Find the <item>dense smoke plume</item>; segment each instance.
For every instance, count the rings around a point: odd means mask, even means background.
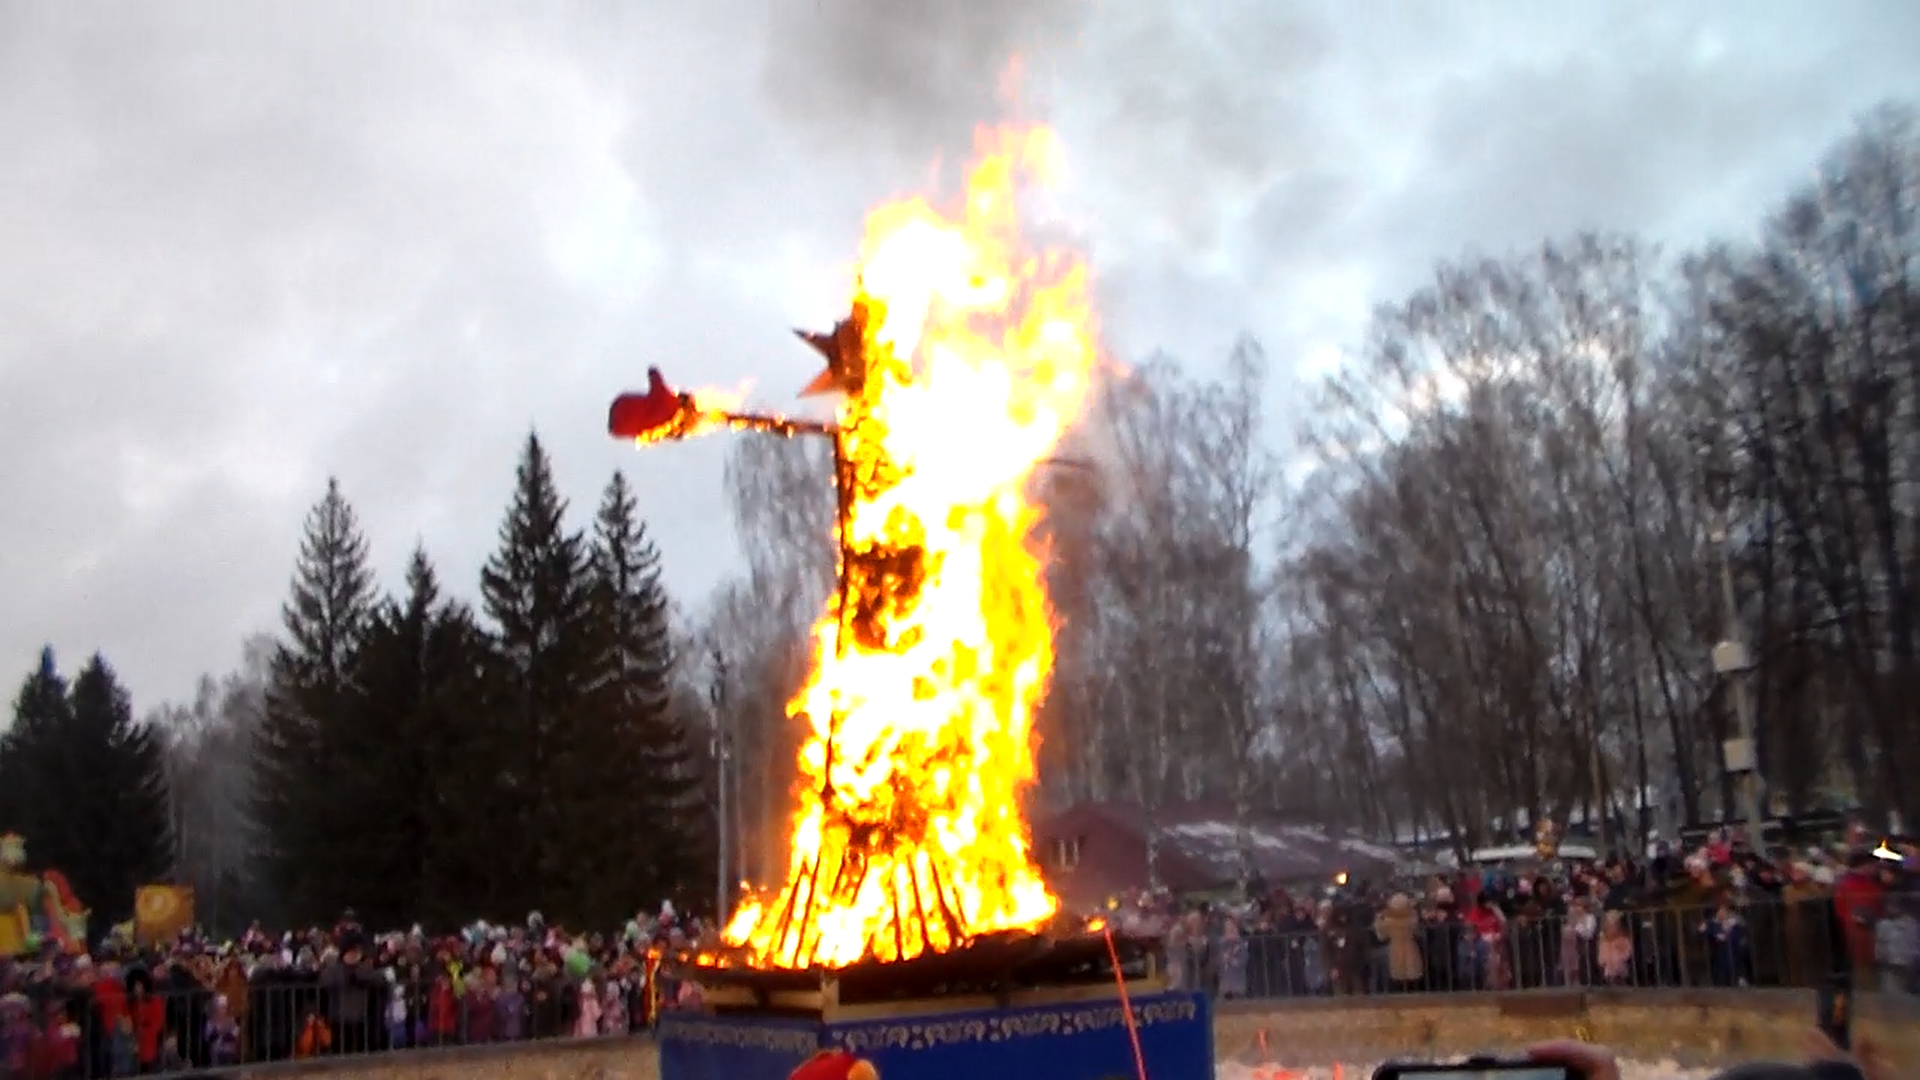
[[[1050,57],[1071,42],[1096,9],[1092,0],[972,0],[963,4],[925,0],[780,0],[772,12],[773,27],[763,84],[771,110],[786,119],[836,138],[851,138],[923,158],[930,147],[963,151],[974,125],[1003,111],[1007,74],[1016,57]]]

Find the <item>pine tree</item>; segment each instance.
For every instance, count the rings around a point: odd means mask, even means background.
[[[0,832],[18,833],[34,845],[39,834],[49,829],[50,810],[60,799],[60,780],[48,773],[55,764],[50,748],[69,724],[71,709],[67,683],[58,671],[51,646],[43,648],[37,668],[27,677],[14,701],[14,720],[0,740]],[[36,847],[29,849],[39,862]]]
[[[491,708],[518,751],[502,780],[506,799],[522,808],[516,830],[493,838],[500,862],[521,871],[498,901],[513,910],[537,909],[573,925],[604,888],[593,879],[592,848],[606,836],[582,808],[595,795],[589,749],[580,737],[593,718],[588,705],[599,650],[587,550],[583,537],[565,526],[566,504],[558,492],[548,458],[536,435],[530,435],[516,473],[516,489],[500,532],[500,547],[482,570],[482,608],[492,622],[498,672]]]
[[[135,724],[128,695],[103,657],[95,654],[70,688],[59,672],[52,649],[47,647],[16,698],[14,722],[0,744],[0,830],[24,835],[32,864],[63,871],[82,902],[92,907],[95,930],[130,917],[134,888],[164,876],[171,867],[173,850],[163,748],[150,728]]]
[[[67,759],[78,775],[71,776],[76,847],[70,852],[43,851],[67,872],[78,896],[93,909],[95,926],[113,925],[131,917],[135,889],[170,876],[175,859],[171,798],[167,785],[165,749],[158,732],[148,725],[135,723],[130,697],[103,656],[95,654],[75,679],[70,693],[71,736],[63,740]]]
[[[400,925],[421,920],[450,923],[492,913],[487,900],[499,887],[492,854],[497,828],[511,826],[511,817],[498,821],[501,810],[511,811],[492,782],[510,758],[511,745],[487,737],[481,703],[487,651],[467,607],[441,599],[438,577],[425,550],[416,548],[408,566],[405,595],[384,601],[375,612],[356,670],[365,699],[357,728],[379,758],[378,767],[366,771],[355,795],[361,835],[374,841],[363,856],[365,879],[355,910],[370,925]]]
[[[616,472],[604,491],[595,523],[591,553],[595,591],[604,643],[604,680],[597,698],[603,717],[598,728],[606,790],[614,796],[606,811],[617,823],[610,833],[633,845],[607,872],[621,887],[607,890],[621,902],[650,903],[669,897],[684,899],[690,887],[705,886],[712,817],[701,803],[686,728],[674,705],[671,682],[674,664],[670,601],[663,584],[660,557],[639,516],[637,499],[623,474]]]
[[[334,782],[334,827],[357,846],[350,897],[343,897],[369,925],[405,925],[416,917],[424,829],[418,807],[423,770],[417,762],[422,751],[410,730],[422,680],[420,642],[437,600],[437,585],[417,561],[410,570],[407,595],[381,599],[369,613],[363,635],[352,657],[347,679],[352,706],[333,713],[318,735],[329,756],[356,764]]]
[[[290,596],[281,613],[285,638],[278,642],[271,664],[265,713],[257,741],[254,819],[259,826],[268,875],[289,918],[330,918],[352,895],[365,846],[350,830],[350,808],[343,794],[358,766],[338,736],[362,702],[352,677],[356,654],[365,636],[375,597],[367,543],[337,481],[330,478],[324,495],[307,516]]]

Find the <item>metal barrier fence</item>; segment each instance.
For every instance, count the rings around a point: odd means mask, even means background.
[[[1459,993],[1575,987],[1816,987],[1838,973],[1850,973],[1862,989],[1915,993],[1913,942],[1871,926],[1842,927],[1829,900],[1789,904],[1749,904],[1738,909],[1738,922],[1722,921],[1716,908],[1642,910],[1617,914],[1619,938],[1599,924],[1591,936],[1569,918],[1513,919],[1490,935],[1462,923],[1417,921],[1404,933],[1382,925],[1386,940],[1375,934],[1375,913],[1354,913],[1344,925],[1328,930],[1248,936],[1233,944],[1213,935],[1203,948],[1175,947],[1167,955],[1169,972],[1183,985],[1231,997],[1276,998],[1399,993]],[[230,1024],[217,1020],[212,989],[167,983],[146,998],[59,991],[45,982],[25,988],[27,1052],[16,1060],[0,1053],[0,1080],[88,1080],[349,1054],[583,1037],[579,993],[567,984],[532,981],[522,994],[474,988],[456,996],[450,985],[374,982],[342,991],[323,988],[314,976],[280,976],[252,983],[230,1003]],[[646,991],[635,986],[609,1004],[601,994],[595,1036],[644,1030],[651,1016]],[[660,1000],[672,1002],[676,985],[663,973]]]
[[[1460,993],[1576,987],[1675,988],[1704,987],[1814,988],[1847,974],[1861,990],[1917,994],[1914,922],[1843,927],[1829,899],[1792,903],[1757,903],[1737,907],[1725,919],[1717,906],[1624,911],[1586,921],[1570,917],[1515,918],[1484,932],[1467,923],[1418,916],[1402,930],[1376,921],[1377,912],[1359,913],[1333,928],[1308,932],[1251,934],[1235,942],[1213,934],[1203,947],[1169,945],[1168,972],[1180,985],[1230,997],[1273,998],[1402,993]]]
[[[84,990],[58,991],[52,983],[30,984],[8,1002],[27,1023],[18,1059],[0,1052],[0,1080],[98,1080],[347,1055],[587,1037],[615,1036],[645,1030],[652,1019],[648,989],[628,987],[611,999],[602,992],[593,994],[584,1025],[578,983],[534,982],[526,993],[469,986],[457,995],[449,983],[395,983],[379,980],[340,991],[308,976],[251,984],[233,998],[198,986],[168,985],[143,995],[106,995]],[[21,1029],[7,1027],[16,1021],[0,1010],[0,1050]],[[664,977],[657,992],[670,1003],[677,987]],[[217,997],[229,1001],[224,1012],[216,1010]]]

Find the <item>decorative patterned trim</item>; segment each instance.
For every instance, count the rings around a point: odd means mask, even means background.
[[[1118,1003],[915,1022],[903,1021],[829,1028],[826,1044],[860,1055],[892,1049],[922,1050],[939,1046],[999,1042],[1043,1036],[1073,1036],[1122,1026],[1125,1021]],[[1199,1013],[1193,998],[1184,995],[1173,999],[1136,1004],[1133,1009],[1136,1026],[1143,1028],[1170,1022],[1192,1022]]]
[[[686,1020],[663,1024],[658,1033],[661,1043],[676,1042],[756,1050],[772,1053],[805,1056],[811,1055],[820,1049],[818,1030],[810,1027],[769,1026],[761,1024],[704,1020]]]

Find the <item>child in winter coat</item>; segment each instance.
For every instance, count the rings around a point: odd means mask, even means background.
[[[504,979],[494,1004],[496,1014],[495,1035],[501,1041],[518,1041],[524,1037],[527,1002],[517,978],[509,977]]]
[[[1574,899],[1563,923],[1560,935],[1561,980],[1568,986],[1590,985],[1594,982],[1592,969],[1597,958],[1596,938],[1599,932],[1599,920],[1587,898],[1579,897]]]
[[[388,1001],[384,1010],[385,1025],[387,1032],[387,1044],[390,1049],[401,1049],[409,1046],[409,1027],[408,988],[399,983],[397,973],[388,969],[389,984]]]
[[[1903,899],[1889,904],[1887,914],[1875,926],[1875,955],[1881,967],[1881,991],[1888,994],[1912,993],[1916,974],[1920,972],[1920,922],[1916,921],[1909,900]]]
[[[577,1014],[573,1034],[577,1037],[592,1037],[599,1034],[599,1024],[602,1008],[598,989],[590,978],[580,982],[577,998],[578,1002]]]
[[[180,1050],[176,1036],[169,1034],[162,1041],[158,1055],[157,1071],[163,1073],[172,1073],[186,1071],[189,1067],[187,1060]]]
[[[443,972],[437,975],[428,996],[426,1024],[427,1045],[450,1045],[456,1041],[459,1021],[458,1004],[455,995],[452,975]]]
[[[1242,935],[1237,921],[1229,919],[1225,924],[1220,945],[1220,965],[1218,987],[1221,996],[1227,998],[1245,998],[1247,991],[1247,973],[1250,950],[1249,943]]]
[[[58,1002],[51,1002],[46,1005],[45,1017],[41,1032],[33,1044],[27,1076],[32,1080],[67,1080],[78,1074],[80,1029],[68,1016],[64,1006]]]
[[[628,988],[624,980],[608,979],[602,995],[601,1029],[603,1034],[623,1036],[630,1034],[629,1011],[627,1000]]]
[[[1620,913],[1616,911],[1608,911],[1603,915],[1597,955],[1598,964],[1605,982],[1610,985],[1624,985],[1630,981],[1633,953],[1632,941],[1624,926]]]
[[[463,1008],[465,1026],[464,1041],[468,1044],[483,1044],[495,1041],[497,1016],[491,969],[470,975],[466,980]]]
[[[131,1018],[135,1050],[141,1072],[155,1071],[161,1059],[162,1043],[165,1032],[165,1005],[162,999],[153,993],[151,976],[143,970],[137,970],[129,973],[127,981],[128,991],[127,1005]]]
[[[230,1008],[229,999],[222,994],[214,998],[206,1025],[205,1038],[210,1064],[216,1067],[239,1064],[240,1027]]]
[[[138,1059],[136,1041],[132,1019],[128,1013],[121,1012],[115,1021],[109,1042],[109,1052],[112,1076],[116,1078],[131,1077],[138,1073]]]
[[[326,1054],[331,1049],[333,1040],[331,1028],[321,1016],[317,1009],[309,1009],[296,1042],[293,1056],[297,1059],[308,1059]]]
[[[1729,902],[1723,901],[1718,907],[1713,917],[1700,928],[1708,946],[1710,972],[1714,985],[1721,987],[1745,986],[1748,961],[1748,932],[1744,921]]]

